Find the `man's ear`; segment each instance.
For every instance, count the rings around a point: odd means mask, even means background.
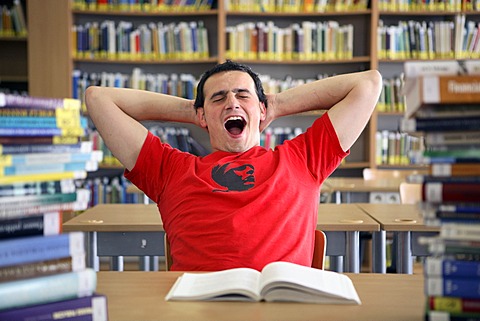
[[[199,107],[198,109],[197,107],[197,113],[196,113],[198,120],[199,123],[201,127],[206,128],[207,128],[207,122],[206,122],[204,109],[203,107]]]
[[[260,102],[260,120],[263,121],[266,119],[267,111],[264,103],[262,102]]]

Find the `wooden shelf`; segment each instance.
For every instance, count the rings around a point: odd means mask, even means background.
[[[323,12],[248,12],[228,11],[223,1],[218,1],[218,9],[194,12],[186,11],[108,11],[74,10],[71,1],[45,0],[40,1],[29,0],[28,9],[29,33],[28,37],[29,55],[28,63],[29,87],[30,94],[64,98],[72,95],[72,72],[78,66],[98,69],[102,66],[111,70],[117,68],[121,71],[138,65],[143,69],[157,72],[170,73],[186,70],[198,77],[204,70],[205,65],[212,65],[227,60],[225,30],[227,26],[248,20],[257,21],[273,21],[285,25],[295,21],[309,20],[316,21],[337,20],[343,23],[352,23],[355,27],[354,57],[350,59],[320,60],[300,60],[278,61],[255,59],[234,59],[253,66],[257,72],[287,74],[293,77],[310,78],[320,73],[338,73],[358,71],[368,69],[378,69],[382,74],[384,69],[397,69],[401,72],[405,61],[421,61],[417,59],[379,59],[377,52],[377,28],[379,21],[384,18],[390,21],[399,21],[416,17],[421,20],[450,20],[459,13],[473,17],[480,16],[480,12],[422,11],[400,11],[396,12],[380,10],[378,1],[370,1],[371,8],[357,11]],[[209,31],[210,58],[190,60],[161,60],[95,59],[75,58],[72,53],[73,43],[71,28],[77,21],[101,20],[110,19],[118,21],[130,18],[133,22],[144,21],[193,21],[201,17]],[[352,168],[377,167],[375,160],[375,134],[382,121],[390,122],[389,116],[401,117],[402,113],[384,113],[374,112],[368,126],[352,150],[353,159],[361,161],[343,163],[340,168]],[[300,116],[305,123],[309,117]],[[305,116],[318,115],[305,112]],[[448,60],[442,58],[434,60]]]

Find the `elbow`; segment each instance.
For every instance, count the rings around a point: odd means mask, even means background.
[[[102,87],[95,86],[91,86],[86,89],[85,94],[85,101],[87,112],[90,114],[92,114],[94,108],[95,108],[102,105],[99,102],[102,96],[101,92],[102,88]]]
[[[383,85],[383,81],[382,76],[378,70],[369,70],[368,72],[367,70],[368,76],[368,83],[372,93],[376,96],[377,100],[382,90]]]

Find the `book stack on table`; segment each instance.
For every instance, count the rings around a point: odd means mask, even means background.
[[[96,272],[85,265],[85,237],[82,232],[62,233],[62,224],[65,211],[86,209],[90,196],[90,191],[76,187],[76,179],[85,178],[88,170],[94,168],[103,155],[92,151],[92,142],[82,142],[86,129],[82,120],[79,101],[8,95],[0,93],[0,299],[0,320],[107,320],[107,301],[104,295],[96,293]]]
[[[407,107],[406,116],[402,123],[404,130],[423,134],[425,141],[425,150],[414,157],[417,161],[429,167],[429,175],[409,177],[409,180],[421,184],[421,200],[420,204],[425,224],[439,226],[441,231],[438,236],[424,240],[428,246],[431,255],[427,257],[424,264],[426,303],[426,320],[480,320],[480,76],[468,75],[426,75],[406,80]]]

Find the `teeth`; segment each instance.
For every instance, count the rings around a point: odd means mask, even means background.
[[[237,116],[231,116],[233,117],[229,117],[227,120],[227,121],[234,120],[243,120],[241,117]]]

